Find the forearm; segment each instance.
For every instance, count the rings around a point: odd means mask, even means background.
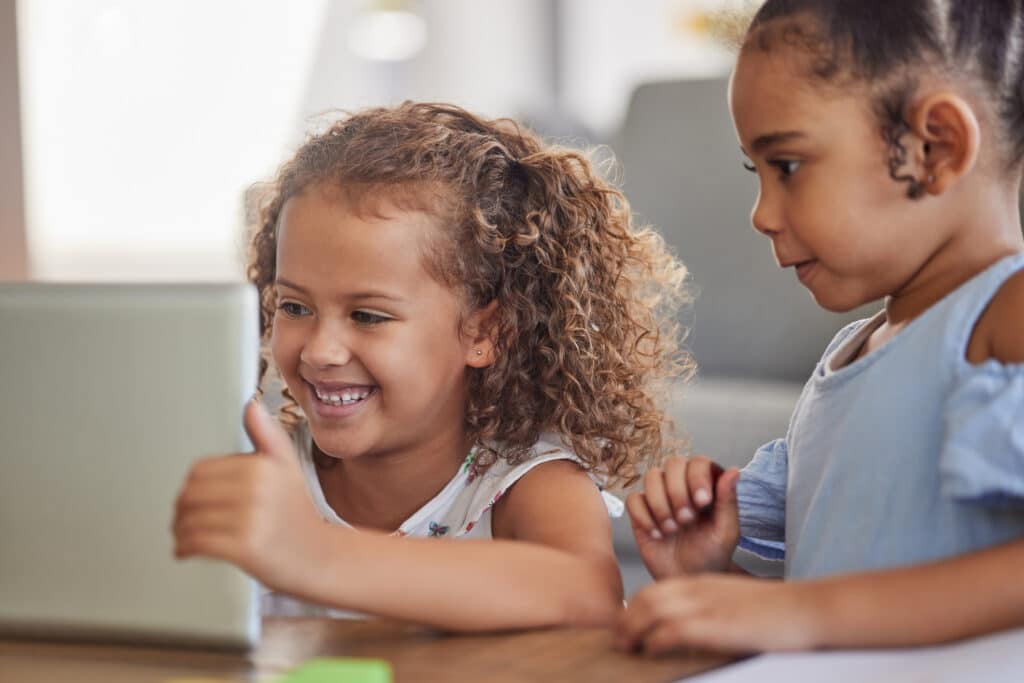
[[[813,606],[811,645],[818,647],[876,647],[913,646],[944,642],[1024,625],[1024,540],[928,565],[808,582],[800,589],[807,592],[802,596]]]
[[[564,551],[532,543],[503,540],[471,541],[399,538],[380,534],[331,529],[324,539],[315,562],[311,562],[297,585],[282,587],[304,599],[371,614],[418,622],[456,631],[493,630],[566,624],[594,625],[610,623],[622,600],[621,580],[613,557],[606,561],[581,558]]]

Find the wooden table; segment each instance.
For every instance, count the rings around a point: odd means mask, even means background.
[[[264,619],[263,637],[258,648],[247,655],[207,651],[172,650],[148,647],[57,643],[21,640],[0,640],[0,683],[66,682],[71,683],[150,683],[236,681],[269,682],[312,657],[352,656],[386,659],[391,664],[396,682],[431,681],[460,682],[565,681],[668,682],[732,662],[732,657],[697,652],[657,659],[626,655],[612,649],[612,633],[605,629],[556,629],[497,635],[451,636],[408,624],[374,620],[360,621],[277,617]]]

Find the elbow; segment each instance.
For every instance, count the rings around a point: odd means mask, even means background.
[[[585,574],[571,577],[572,589],[564,592],[560,614],[557,620],[560,625],[598,627],[610,626],[623,605],[623,587],[620,573],[617,564],[613,561],[609,565],[591,566]]]

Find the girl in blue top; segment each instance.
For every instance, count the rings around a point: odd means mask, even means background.
[[[626,501],[641,554],[657,582],[638,593],[618,622],[621,645],[656,652],[687,645],[744,651],[833,647],[910,646],[952,640],[1024,624],[1024,253],[1018,204],[1024,160],[1024,4],[1019,0],[768,0],[755,16],[743,42],[730,86],[730,103],[739,140],[761,182],[752,224],[768,238],[780,267],[791,268],[822,308],[843,312],[884,296],[884,310],[841,331],[827,349],[798,401],[786,437],[763,447],[743,471],[722,471],[706,458],[676,459],[646,474],[644,491]],[[784,582],[697,573],[738,569],[730,561],[737,545],[785,562]]]

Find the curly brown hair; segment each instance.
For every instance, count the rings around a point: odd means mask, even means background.
[[[360,201],[370,196],[419,208],[436,217],[442,237],[424,258],[430,274],[460,293],[465,310],[473,311],[497,300],[494,321],[496,360],[490,367],[470,370],[465,423],[469,437],[493,456],[515,461],[526,457],[542,432],[557,431],[588,468],[612,484],[631,485],[649,462],[659,462],[668,446],[660,400],[666,379],[687,378],[694,368],[690,356],[682,350],[676,313],[686,299],[686,268],[669,253],[661,236],[651,228],[633,227],[628,203],[622,193],[601,177],[581,151],[547,145],[535,134],[509,119],[486,120],[453,105],[408,102],[392,108],[371,108],[343,118],[306,141],[268,187],[253,236],[247,274],[260,293],[262,339],[269,343],[275,307],[276,253],[279,217],[287,200],[313,185],[327,187]],[[285,388],[284,421],[300,421],[296,404]],[[261,385],[268,367],[265,360],[261,368]]]

